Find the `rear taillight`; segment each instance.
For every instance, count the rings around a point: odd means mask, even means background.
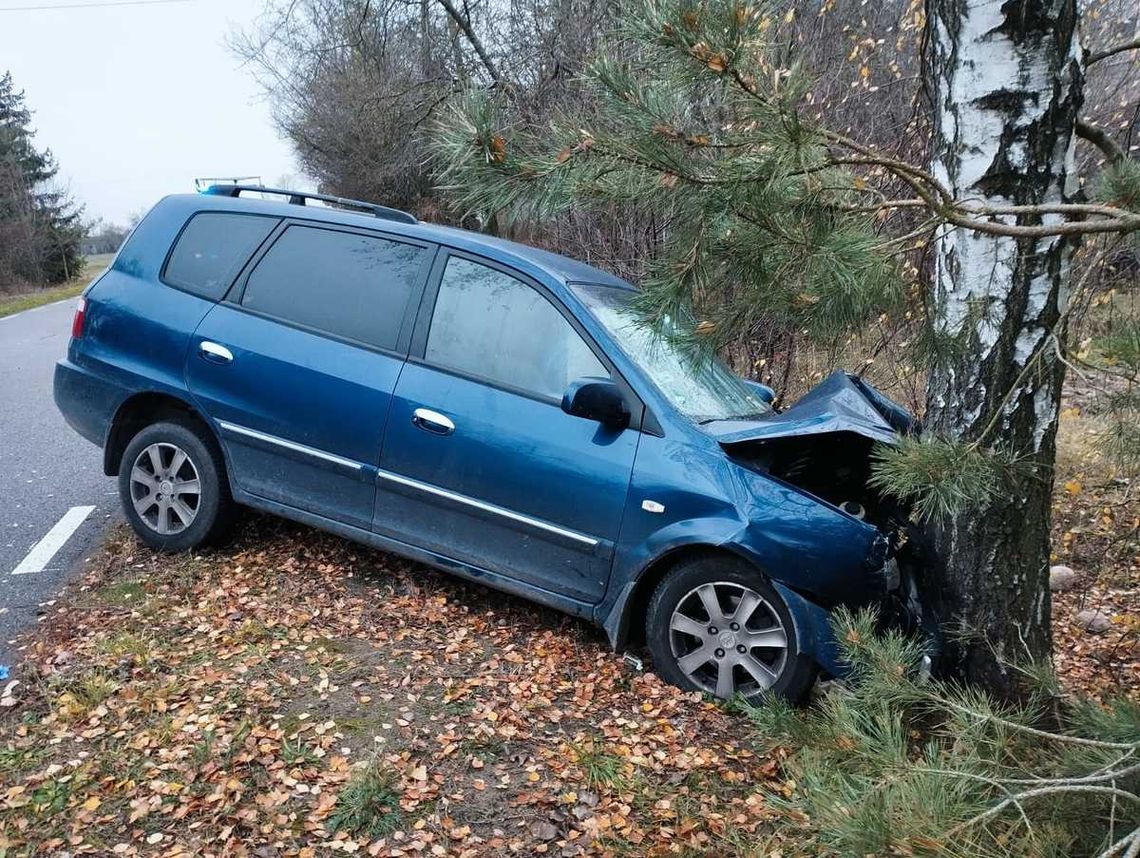
[[[85,321],[85,315],[87,307],[87,303],[85,297],[80,297],[77,302],[73,319],[71,333],[72,338],[78,338],[82,337]]]

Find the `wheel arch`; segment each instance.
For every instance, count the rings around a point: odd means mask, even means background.
[[[104,445],[103,469],[106,476],[117,476],[122,456],[131,439],[144,427],[164,419],[190,420],[204,427],[216,444],[217,439],[205,418],[187,401],[171,394],[154,392],[144,392],[132,395],[118,407],[112,420]]]
[[[628,595],[620,607],[617,628],[610,634],[611,642],[616,650],[645,644],[645,614],[654,591],[667,574],[679,564],[693,559],[721,557],[730,558],[747,563],[767,578],[763,570],[747,555],[728,546],[709,543],[689,543],[670,548],[647,563],[633,583]]]

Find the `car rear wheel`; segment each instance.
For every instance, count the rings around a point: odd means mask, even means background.
[[[793,622],[783,599],[758,570],[737,559],[725,557],[707,557],[681,562],[660,582],[650,601],[646,621],[646,639],[657,670],[664,679],[685,689],[700,690],[725,700],[739,694],[755,704],[771,693],[798,702],[814,682],[817,670],[813,661],[799,652]]]
[[[225,478],[224,463],[220,450],[204,428],[189,422],[158,422],[143,429],[127,444],[119,468],[119,490],[124,513],[138,536],[150,547],[167,552],[179,552],[217,541],[228,533],[234,518],[234,504]]]

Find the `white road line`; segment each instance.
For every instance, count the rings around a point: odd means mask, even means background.
[[[95,508],[94,506],[78,506],[70,508],[53,527],[28,553],[16,568],[12,571],[12,575],[32,574],[42,571],[61,548]]]

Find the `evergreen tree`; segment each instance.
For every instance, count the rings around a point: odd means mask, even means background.
[[[1083,78],[1074,0],[1023,0],[1001,6],[958,0],[928,3],[938,27],[926,70],[931,92],[940,100],[932,122],[937,161],[933,169],[904,162],[808,118],[809,80],[778,34],[782,16],[771,7],[734,0],[642,0],[621,15],[622,27],[584,73],[596,109],[540,129],[517,126],[508,100],[468,91],[435,128],[433,143],[444,185],[461,205],[487,219],[552,218],[581,206],[649,211],[662,228],[662,252],[651,264],[637,303],[646,323],[666,333],[666,319],[689,315],[699,322],[687,337],[696,352],[720,348],[772,325],[826,342],[858,330],[879,313],[896,311],[904,297],[893,256],[922,238],[936,242],[938,269],[933,292],[917,301],[929,324],[919,341],[927,373],[932,433],[878,454],[876,481],[881,489],[913,500],[940,557],[925,584],[927,600],[947,627],[972,631],[973,639],[949,638],[958,669],[1001,697],[1022,693],[1006,662],[1049,657],[1047,562],[1055,426],[1064,358],[1065,312],[1075,235],[1116,236],[1140,230],[1140,177],[1119,166],[1103,203],[1070,199],[1066,179]],[[904,225],[893,235],[883,231],[884,220]],[[900,186],[912,196],[894,198]]]
[[[37,285],[64,282],[82,271],[83,260],[80,254],[80,242],[82,238],[81,211],[65,193],[50,186],[59,171],[49,150],[39,151],[34,146],[30,112],[25,105],[24,94],[15,90],[10,73],[6,73],[0,80],[0,276],[15,277]]]

